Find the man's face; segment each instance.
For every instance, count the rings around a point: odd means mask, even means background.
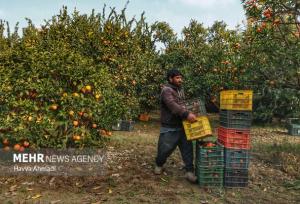
[[[178,87],[181,87],[183,80],[182,76],[180,75],[176,76],[175,75],[172,79],[171,77],[169,78],[171,83]]]

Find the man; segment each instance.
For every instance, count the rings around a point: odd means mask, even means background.
[[[193,146],[191,141],[187,141],[185,133],[182,124],[182,120],[186,119],[190,122],[196,122],[196,116],[192,113],[187,111],[184,106],[184,93],[182,87],[183,77],[181,73],[176,69],[168,70],[167,77],[168,83],[164,85],[162,89],[160,103],[161,101],[161,126],[159,139],[158,144],[158,148],[154,173],[158,175],[162,173],[164,164],[168,158],[176,148],[178,146],[180,150],[182,158],[185,164],[185,169],[186,171],[185,176],[187,180],[193,183],[196,182],[197,179],[193,172],[194,172],[193,159]]]

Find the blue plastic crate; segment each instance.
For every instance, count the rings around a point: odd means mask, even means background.
[[[225,168],[224,173],[224,187],[234,188],[235,187],[246,187],[248,186],[248,182],[249,178],[248,169],[239,169]]]
[[[250,154],[249,150],[239,149],[230,149],[226,148],[225,147],[224,152],[225,168],[230,168],[247,169],[249,166],[250,158]]]

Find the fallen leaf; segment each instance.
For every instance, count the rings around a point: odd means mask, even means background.
[[[33,182],[23,182],[22,185],[33,185],[35,183]]]
[[[50,204],[55,204],[61,202],[61,200],[54,200],[56,201],[51,201]]]
[[[108,193],[111,194],[112,192],[112,190],[110,188]]]
[[[31,197],[32,199],[36,199],[41,197],[43,195],[39,194],[35,194],[37,195]]]
[[[101,187],[101,186],[97,186],[92,189],[95,190],[102,188]]]
[[[56,178],[54,177],[53,176],[49,182],[49,184],[52,184]]]
[[[14,185],[10,187],[9,191],[15,191],[17,187],[17,185]]]

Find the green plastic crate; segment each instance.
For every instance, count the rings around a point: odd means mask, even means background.
[[[185,103],[185,108],[189,111],[194,113],[195,114],[200,116],[207,115],[207,113],[206,109],[205,104],[202,99],[198,98],[194,99],[186,100]]]
[[[290,124],[288,127],[288,134],[294,136],[300,136],[300,124]]]
[[[287,126],[288,132],[288,134],[294,136],[300,136],[300,119],[298,118],[291,118],[289,119],[288,120]]]
[[[196,167],[197,170],[196,173],[198,180],[198,182],[199,186],[204,187],[214,187],[218,186],[221,187],[223,186],[224,174],[224,169],[222,168],[210,168]]]
[[[217,146],[211,147],[205,147],[201,146],[201,142],[199,141],[197,141],[196,146],[196,163],[195,161],[196,166],[198,166],[206,168],[217,168],[215,167],[223,168],[224,166],[224,148],[222,145],[218,144]]]

